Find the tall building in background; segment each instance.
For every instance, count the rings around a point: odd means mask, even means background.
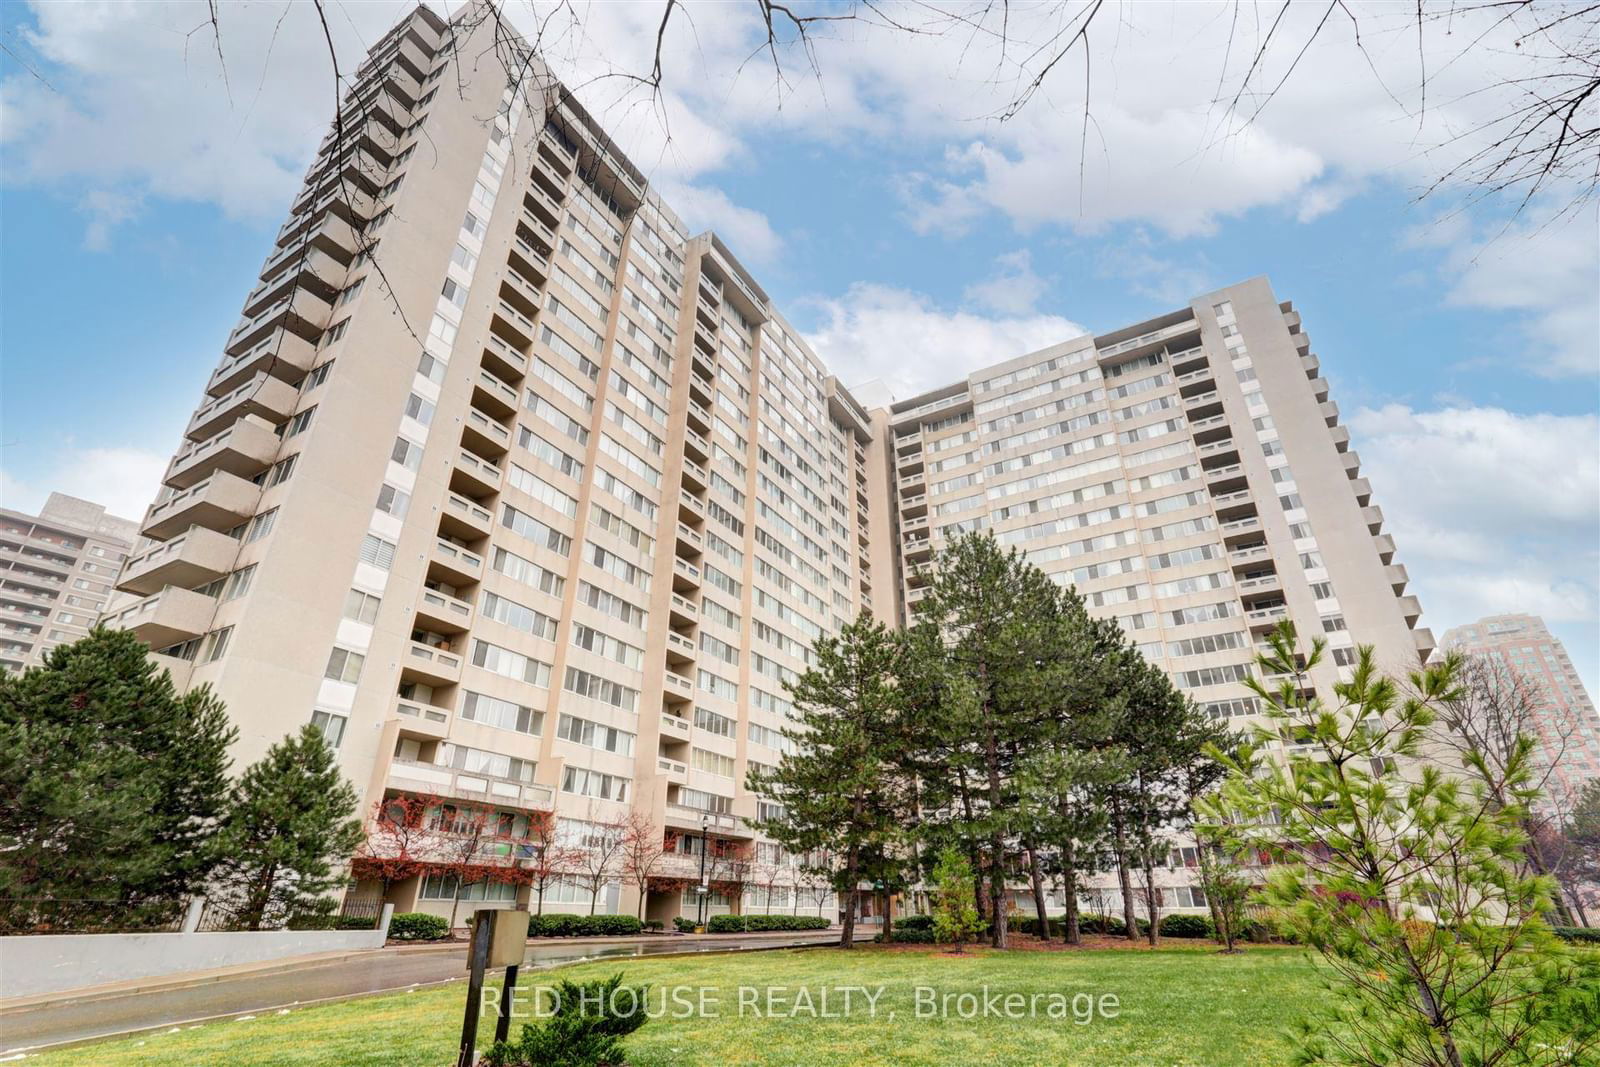
[[[1554,798],[1574,797],[1588,781],[1600,777],[1600,718],[1564,647],[1539,616],[1520,614],[1487,616],[1474,623],[1449,629],[1443,636],[1443,648],[1473,654],[1493,656],[1509,666],[1534,687],[1542,701],[1535,717],[1541,756],[1549,773],[1545,791]]]
[[[782,684],[807,666],[811,642],[872,604],[868,471],[884,468],[863,409],[831,378],[716,234],[692,237],[592,118],[531,58],[470,6],[450,25],[419,7],[371,50],[247,300],[142,527],[151,542],[130,559],[118,587],[142,598],[110,619],[140,635],[184,683],[214,685],[240,729],[240,765],[309,720],[320,725],[367,803],[404,791],[493,805],[495,830],[519,837],[536,814],[555,811],[566,840],[580,844],[635,810],[680,835],[649,913],[664,919],[691,911],[704,842],[753,845],[757,800],[741,787],[748,767],[777,763],[788,704]],[[452,909],[453,883],[435,875],[399,887],[402,908]],[[563,881],[544,906],[588,911],[590,892]],[[635,911],[616,878],[600,897],[601,910]],[[467,899],[511,902],[518,886],[477,885]],[[773,903],[794,907],[792,871]],[[830,913],[832,902],[812,896],[800,908]],[[776,860],[768,842],[751,859]]]
[[[1288,618],[1302,635],[1326,637],[1330,651],[1309,682],[1324,698],[1351,669],[1357,644],[1373,644],[1382,666],[1411,670],[1434,649],[1431,633],[1416,626],[1421,612],[1377,505],[1297,313],[1260,278],[1200,296],[1183,309],[1097,337],[1082,337],[970,374],[966,379],[893,405],[886,420],[894,462],[897,569],[908,619],[926,594],[927,566],[941,546],[960,533],[986,529],[1064,584],[1076,585],[1094,615],[1115,617],[1140,650],[1213,717],[1242,725],[1260,712],[1259,703],[1244,685],[1267,632]],[[1192,847],[1175,851],[1167,907],[1204,905],[1183,866],[1195,863]]]
[[[37,517],[0,508],[0,634],[0,669],[15,671],[41,663],[42,656],[59,643],[75,641],[88,633],[113,596],[112,584],[139,534],[139,523],[107,514],[103,506],[65,494],[51,493]]]
[[[110,619],[138,633],[183,683],[214,685],[241,730],[240,763],[310,720],[322,728],[368,804],[401,792],[486,804],[512,838],[552,811],[567,842],[583,846],[631,812],[678,836],[647,906],[653,919],[694,913],[706,841],[739,843],[775,879],[710,867],[713,911],[740,880],[769,881],[742,906],[833,915],[827,890],[802,894],[792,865],[747,825],[761,806],[741,785],[749,768],[779,760],[789,708],[782,685],[808,666],[811,643],[865,610],[894,623],[916,611],[927,561],[956,532],[990,528],[1122,623],[1216,717],[1246,717],[1256,711],[1241,683],[1263,631],[1285,617],[1329,638],[1334,653],[1312,682],[1330,686],[1362,640],[1400,667],[1432,649],[1366,483],[1294,312],[1255,280],[1153,321],[1009,361],[921,397],[868,412],[830,375],[716,234],[691,235],[586,111],[518,44],[469,6],[449,24],[418,8],[372,49],[292,208],[178,448],[118,587],[140,599]],[[450,912],[455,885],[436,872],[393,887],[398,907]],[[589,890],[564,880],[543,906],[587,911]],[[600,895],[602,910],[634,911],[634,891],[618,877]],[[529,891],[490,883],[471,887],[467,900],[510,903]],[[1196,905],[1181,877],[1171,906]]]

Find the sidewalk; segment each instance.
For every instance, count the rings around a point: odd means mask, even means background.
[[[378,949],[303,955],[265,962],[110,983],[24,997],[0,998],[0,1019],[41,1006],[83,1003],[124,996],[187,989],[238,978],[265,976],[351,960],[366,960],[455,953],[465,959],[466,943],[465,939],[417,944],[392,941]],[[537,950],[553,948],[580,950],[586,947],[607,948],[649,946],[653,954],[672,954],[669,944],[686,952],[765,939],[789,945],[832,942],[840,936],[837,929],[810,931],[774,932],[767,934],[669,934],[568,938],[529,938],[530,955],[538,955]]]

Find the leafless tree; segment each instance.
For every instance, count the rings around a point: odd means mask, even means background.
[[[1551,776],[1578,724],[1575,718],[1547,699],[1540,688],[1505,658],[1492,654],[1478,653],[1461,656],[1456,699],[1442,702],[1428,739],[1440,750],[1456,753],[1463,767],[1488,791],[1493,801],[1504,808],[1518,801],[1506,793],[1507,768],[1522,738],[1537,742],[1536,788],[1547,793]],[[1560,855],[1547,847],[1560,820],[1558,797],[1547,803],[1530,807],[1524,820],[1526,868],[1537,874],[1558,878]],[[1558,897],[1555,902],[1558,915],[1565,924],[1571,922],[1565,901]]]
[[[572,876],[579,886],[591,893],[591,915],[596,913],[599,893],[608,884],[622,875],[628,825],[625,819],[599,816],[591,809],[587,818],[581,822],[580,838],[571,843],[574,850]]]
[[[642,920],[651,881],[659,874],[663,857],[676,851],[678,836],[677,831],[663,830],[645,813],[634,810],[625,821],[622,843],[622,871],[634,885],[638,893],[637,916]]]

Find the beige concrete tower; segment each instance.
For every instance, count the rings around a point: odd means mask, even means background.
[[[0,669],[15,671],[41,663],[43,655],[58,644],[74,641],[86,635],[114,595],[112,585],[138,534],[138,523],[108,515],[101,505],[60,493],[51,493],[37,517],[0,508]]]
[[[785,323],[731,250],[712,233],[692,238],[605,133],[523,47],[469,6],[449,25],[419,7],[372,49],[251,293],[142,529],[151,541],[129,561],[119,587],[142,598],[109,620],[136,631],[186,684],[213,684],[241,729],[241,763],[309,720],[321,725],[368,804],[401,791],[490,805],[513,842],[494,845],[502,859],[535,812],[555,812],[572,843],[634,810],[685,836],[662,874],[693,876],[703,839],[752,842],[756,801],[741,786],[749,765],[775,762],[787,711],[782,682],[806,667],[811,640],[850,619],[871,595],[867,416]],[[449,911],[454,886],[434,876],[395,887],[399,905]],[[696,902],[676,886],[651,895],[650,914],[669,919]],[[553,888],[544,906],[588,911],[589,893],[567,882]],[[616,877],[601,892],[602,910],[634,911],[633,893]],[[477,885],[469,899],[509,904],[516,886]],[[763,906],[792,907],[790,870]],[[716,894],[712,910],[738,906]]]

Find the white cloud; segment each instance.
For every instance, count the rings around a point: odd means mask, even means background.
[[[820,301],[820,326],[806,333],[806,340],[829,367],[847,384],[878,379],[898,398],[905,398],[963,377],[975,369],[1042,349],[1086,333],[1083,326],[1057,315],[1033,314],[987,317],[970,312],[941,310],[926,296],[890,286],[862,283],[852,286],[842,298]]]
[[[136,216],[142,208],[142,198],[105,190],[91,190],[79,202],[79,212],[88,219],[83,241],[84,247],[92,251],[103,251],[109,248],[111,232],[114,228]]]
[[[1350,420],[1353,438],[1404,563],[1434,634],[1489,614],[1520,611],[1543,615],[1563,636],[1592,690],[1596,675],[1596,652],[1600,645],[1600,417],[1513,413],[1498,408],[1459,406],[1424,412],[1391,404],[1378,410],[1360,409]]]
[[[139,521],[155,497],[170,456],[150,450],[132,447],[76,447],[68,445],[55,450],[55,463],[33,472],[27,481],[20,480],[4,469],[0,469],[0,497],[8,508],[35,514],[42,506],[50,492],[61,492],[103,505],[111,515]]]
[[[965,299],[1001,314],[1016,316],[1031,313],[1047,289],[1047,281],[1033,271],[1031,253],[1026,248],[996,257],[997,272],[986,280],[969,285],[964,292]]]

